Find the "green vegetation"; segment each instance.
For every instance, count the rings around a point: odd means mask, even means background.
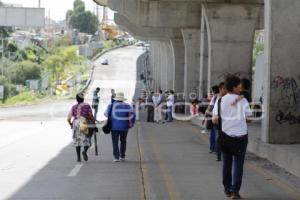
[[[254,67],[256,63],[256,59],[258,55],[262,54],[264,51],[264,43],[263,39],[264,31],[262,30],[258,31],[256,31],[254,40],[253,57],[253,67]]]
[[[96,15],[95,15],[89,11],[86,11],[84,2],[80,0],[75,0],[73,4],[73,10],[69,10],[66,15],[66,20],[69,26],[69,27],[77,29],[81,32],[90,34],[94,34],[98,29],[98,26],[99,22]]]
[[[44,93],[38,93],[31,91],[25,91],[15,96],[8,99],[5,103],[5,105],[24,105],[33,103],[38,101],[46,97],[47,95]]]
[[[11,44],[9,48],[15,52],[14,56],[3,57],[1,61],[0,72],[3,68],[3,77],[0,73],[0,85],[4,85],[4,105],[12,105],[16,103],[26,104],[30,102],[34,102],[42,98],[49,96],[49,94],[66,95],[67,92],[72,93],[76,92],[80,89],[80,85],[70,90],[67,80],[75,79],[79,72],[82,76],[82,81],[88,77],[88,66],[84,64],[84,57],[77,55],[78,50],[78,46],[63,46],[63,45],[67,38],[62,38],[57,44],[60,46],[53,46],[48,50],[41,46],[31,45],[23,49],[19,49],[19,47],[13,43],[6,43],[5,50]],[[34,91],[29,91],[30,85],[28,80],[39,80],[39,89]],[[46,78],[49,86],[46,88],[41,88],[41,82]],[[16,85],[23,85],[22,90],[17,91]]]

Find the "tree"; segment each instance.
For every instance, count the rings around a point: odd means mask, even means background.
[[[82,32],[90,34],[94,34],[98,29],[98,26],[99,22],[97,16],[92,13],[89,11],[85,11],[85,5],[83,1],[79,0],[75,0],[73,4],[73,10],[69,10],[66,15],[66,20],[69,26],[72,28],[78,29],[81,33]]]
[[[5,38],[9,37],[11,32],[12,32],[12,28],[10,27],[1,27],[0,25],[0,38]],[[0,6],[3,6],[4,5],[0,0]]]
[[[24,62],[20,62],[13,65],[15,66],[12,66],[12,70],[10,70],[11,79],[12,83],[24,85],[26,81],[27,80],[31,79],[35,79],[37,80],[41,79],[41,67],[37,64],[33,62],[29,61],[22,61]]]

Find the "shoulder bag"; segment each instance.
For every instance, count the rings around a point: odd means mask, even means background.
[[[102,128],[102,130],[104,133],[105,134],[110,134],[112,126],[112,116],[113,102],[111,105],[110,111],[109,109],[107,120],[105,124]]]

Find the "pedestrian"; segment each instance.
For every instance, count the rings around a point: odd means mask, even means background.
[[[215,135],[215,150],[217,157],[216,161],[220,162],[221,160],[222,162],[222,153],[219,145],[217,141],[218,141],[219,135],[220,135],[219,130],[217,125],[213,124],[213,127]],[[221,82],[219,85],[219,93],[215,102],[214,108],[216,106],[218,105],[216,105],[220,98],[221,98],[227,94],[227,92],[224,82]]]
[[[115,102],[114,101],[114,97],[115,99],[116,94],[114,89],[111,89],[111,103]]]
[[[193,117],[198,116],[199,112],[199,108],[198,101],[197,100],[193,100],[192,103],[190,110],[190,113]]]
[[[147,115],[147,122],[154,122],[154,109],[153,98],[154,92],[151,92],[147,99],[146,98],[147,103],[146,101]]]
[[[213,153],[216,152],[216,139],[215,141],[216,136],[215,131],[213,127],[212,118],[212,111],[214,107],[216,101],[219,93],[219,87],[220,86],[216,85],[212,87],[212,92],[213,94],[208,107],[207,108],[205,113],[206,123],[206,129],[209,130],[210,130],[210,135],[209,142],[210,140],[209,149],[209,153]]]
[[[160,90],[159,93],[154,94],[153,97],[153,102],[155,107],[154,120],[157,124],[158,123],[162,120],[161,105],[163,101],[163,97],[162,90]]]
[[[172,111],[173,113],[173,108],[175,103],[174,92],[173,90],[170,90],[169,94],[167,98],[167,122],[172,122],[173,120]]]
[[[113,151],[114,162],[120,162],[120,161],[124,162],[125,160],[126,154],[127,140],[128,130],[133,126],[135,118],[132,108],[129,104],[125,103],[126,99],[124,97],[124,93],[121,92],[116,94],[114,98],[114,102],[108,106],[104,115],[105,115],[107,118],[110,114],[112,122],[111,132]],[[120,140],[120,144],[119,146],[119,142]]]
[[[213,113],[213,122],[219,125],[219,142],[223,155],[223,181],[224,191],[227,197],[231,197],[233,199],[240,199],[241,197],[239,192],[241,188],[242,183],[243,169],[248,140],[247,118],[251,116],[252,113],[250,109],[249,102],[245,98],[241,100],[234,106],[231,105],[234,100],[238,98],[240,94],[241,82],[239,78],[235,76],[231,76],[226,78],[225,86],[228,92],[225,96],[220,99],[214,108]]]
[[[246,98],[249,103],[253,102],[252,101],[251,95],[250,93],[251,87],[251,83],[249,79],[244,78],[242,79],[241,80],[241,89],[239,97],[232,103],[233,106],[237,104],[236,103],[244,98]]]
[[[79,162],[81,162],[81,147],[83,147],[83,150],[82,155],[84,160],[88,162],[88,157],[87,152],[89,148],[91,145],[91,141],[87,134],[88,130],[83,127],[86,122],[86,120],[94,120],[91,107],[88,103],[84,103],[84,97],[83,93],[80,93],[76,95],[77,104],[73,105],[68,115],[68,116],[67,120],[70,125],[72,129],[73,135],[73,141],[72,145],[76,148],[77,160]],[[88,128],[88,126],[85,127]]]
[[[97,119],[98,107],[99,107],[100,97],[98,95],[100,91],[100,89],[98,86],[93,93],[92,106],[92,107],[94,110],[94,118]]]

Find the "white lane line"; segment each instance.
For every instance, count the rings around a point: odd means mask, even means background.
[[[75,166],[68,175],[68,177],[74,177],[78,175],[76,174],[78,174],[80,170],[83,165],[81,164],[76,164]]]

